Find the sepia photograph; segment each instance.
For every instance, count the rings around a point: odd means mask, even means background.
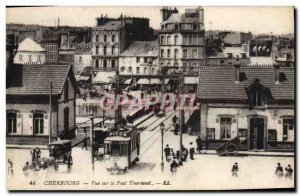
[[[295,191],[296,149],[296,104],[295,7],[291,6],[131,6],[71,6],[6,6],[6,74],[6,98],[5,115],[6,120],[5,143],[6,190],[11,191],[204,191],[221,191],[262,190]]]

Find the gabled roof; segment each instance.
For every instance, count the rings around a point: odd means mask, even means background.
[[[38,44],[30,38],[27,38],[25,39],[20,43],[18,48],[18,52],[21,51],[39,52],[43,52],[47,50],[44,49]]]
[[[154,41],[134,41],[130,44],[129,48],[122,53],[121,54],[120,56],[141,56],[158,57],[158,47],[159,49],[158,41],[156,40]]]
[[[70,65],[43,65],[29,64],[31,65],[14,64],[9,67],[10,71],[8,72],[7,79],[10,82],[7,84],[6,93],[8,95],[49,95],[50,91],[50,81],[51,79],[53,88],[52,91],[53,95],[61,95],[62,91],[67,78],[69,76],[72,83],[74,87],[75,92],[79,92],[74,75]]]
[[[276,100],[294,100],[294,68],[284,67],[280,67],[280,73],[285,75],[285,80],[280,82],[280,84],[275,84],[275,71],[274,67],[259,67],[255,66],[249,67],[241,67],[240,71],[244,76],[244,80],[239,82],[240,83],[235,83],[235,67],[205,66],[200,67],[199,83],[197,93],[198,99],[225,100],[247,100],[247,96],[245,88],[247,88],[257,79],[259,79],[260,83],[267,88],[269,88],[273,98]]]
[[[175,23],[198,23],[200,22],[200,18],[198,17],[187,17],[184,13],[182,14],[177,13],[173,13],[168,19],[163,22],[162,23],[162,24]]]

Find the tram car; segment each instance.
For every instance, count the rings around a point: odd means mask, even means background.
[[[139,107],[139,108],[135,110],[130,112],[126,117],[127,122],[131,124],[133,124],[134,121],[143,116],[146,114],[145,107]]]
[[[133,126],[131,127],[128,126],[124,128],[119,128],[115,130],[110,131],[108,137],[104,141],[105,146],[104,151],[104,161],[106,169],[110,172],[118,172],[116,173],[124,172],[134,164],[139,161],[140,145],[140,133],[137,128]]]

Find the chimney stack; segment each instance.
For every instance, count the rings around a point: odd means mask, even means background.
[[[235,65],[234,63],[235,71],[235,83],[239,83],[240,81],[240,70],[241,64],[240,63],[236,63]]]

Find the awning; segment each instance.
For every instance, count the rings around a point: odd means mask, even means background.
[[[199,77],[185,77],[184,80],[184,84],[198,84],[199,79],[197,78]]]
[[[151,84],[161,84],[161,81],[158,79],[151,79],[150,82],[151,80]]]
[[[132,80],[133,79],[128,79],[123,83],[126,84],[131,84]]]
[[[150,84],[150,80],[148,79],[147,79],[141,78],[143,79],[139,79],[137,83],[138,84]]]
[[[115,76],[115,72],[98,72],[96,76],[95,77],[92,82],[93,84],[100,83],[105,83],[107,84],[116,82],[114,80]]]

